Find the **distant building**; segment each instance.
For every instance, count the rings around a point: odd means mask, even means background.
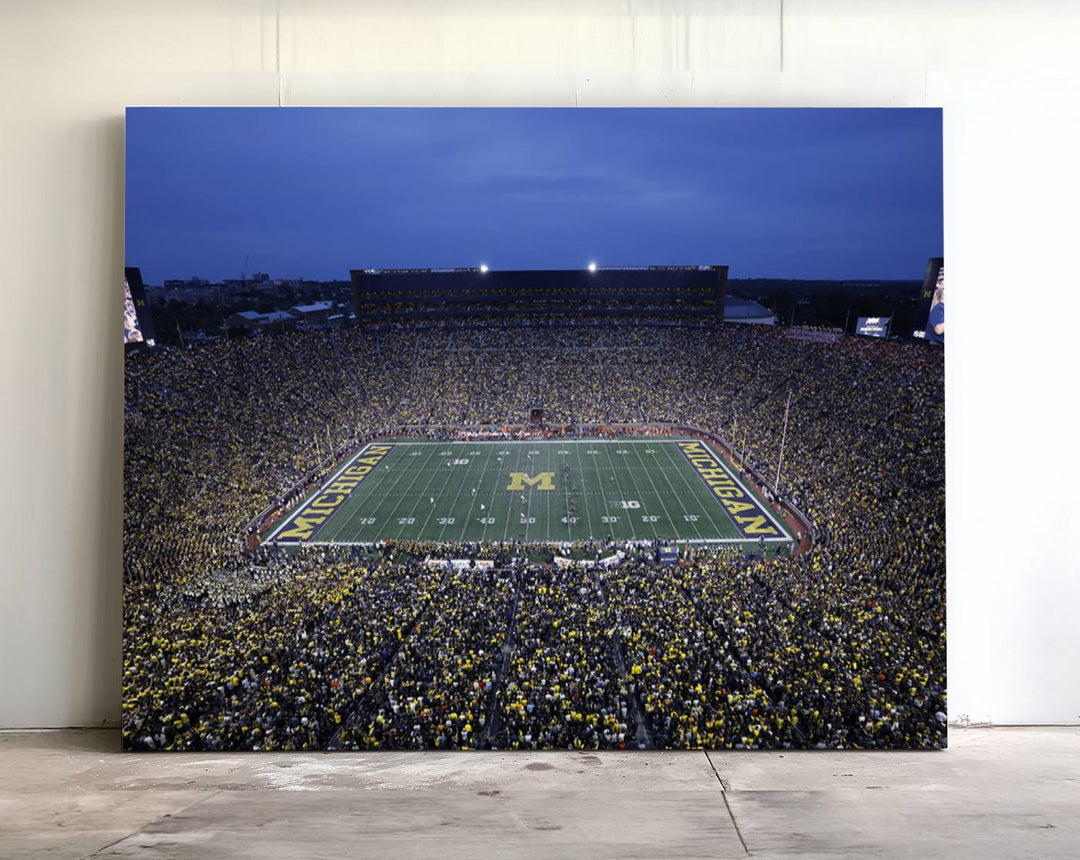
[[[285,311],[275,311],[267,313],[260,313],[253,311],[240,311],[229,316],[223,321],[226,327],[232,329],[242,329],[253,332],[266,330],[289,329],[295,327],[296,317]]]
[[[287,312],[298,322],[303,322],[304,327],[317,327],[325,324],[334,310],[335,303],[331,301],[321,301],[314,303],[294,306]]]
[[[163,282],[163,287],[167,289],[177,289],[195,287],[202,287],[207,286],[211,283],[206,279],[197,276],[193,276],[187,279],[168,279]]]
[[[776,314],[766,308],[755,300],[742,299],[727,295],[724,304],[724,322],[775,326],[778,322]]]
[[[299,299],[309,304],[322,299],[321,298],[325,293],[325,285],[321,282],[317,282],[296,280],[290,283],[290,287],[296,294]]]
[[[728,267],[723,265],[628,267],[601,267],[594,264],[574,270],[493,270],[483,267],[464,269],[351,269],[353,302],[357,321],[362,324],[411,320],[506,319],[598,320],[605,318],[633,319],[639,317],[676,325],[699,325],[722,319]]]
[[[199,302],[206,304],[222,304],[224,295],[221,285],[215,284],[206,284],[193,286],[189,285],[178,287],[165,287],[161,296],[162,301],[193,305]]]

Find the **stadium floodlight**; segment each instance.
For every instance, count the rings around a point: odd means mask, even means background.
[[[597,264],[594,262],[590,262],[588,265],[588,271],[592,272],[596,272],[597,268]]]
[[[481,263],[479,269],[480,273],[487,273],[488,271],[488,267],[486,263]]]

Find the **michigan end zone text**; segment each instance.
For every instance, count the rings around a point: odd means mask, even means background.
[[[369,446],[317,493],[307,505],[301,506],[271,538],[278,543],[297,543],[310,540],[322,526],[341,506],[351,494],[393,448],[392,443]]]
[[[695,470],[726,510],[733,523],[743,536],[749,538],[762,537],[766,538],[779,537],[781,532],[756,499],[744,490],[723,463],[700,441],[681,441],[676,443]]]

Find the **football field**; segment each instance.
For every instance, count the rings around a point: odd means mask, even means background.
[[[452,441],[388,440],[368,444],[296,507],[264,539],[277,545],[368,544],[380,541],[413,539],[461,543],[485,541],[523,541],[555,544],[581,540],[656,540],[697,543],[789,544],[793,541],[783,522],[704,441],[689,438],[562,439],[517,441]]]

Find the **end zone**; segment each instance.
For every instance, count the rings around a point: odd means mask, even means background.
[[[344,503],[359,485],[394,447],[392,443],[370,443],[365,446],[315,493],[291,514],[266,538],[266,542],[293,545],[309,541]]]
[[[734,526],[746,540],[761,539],[768,541],[791,540],[791,536],[773,516],[767,505],[760,503],[757,498],[746,486],[706,444],[697,440],[676,441],[677,446],[723,508]]]

